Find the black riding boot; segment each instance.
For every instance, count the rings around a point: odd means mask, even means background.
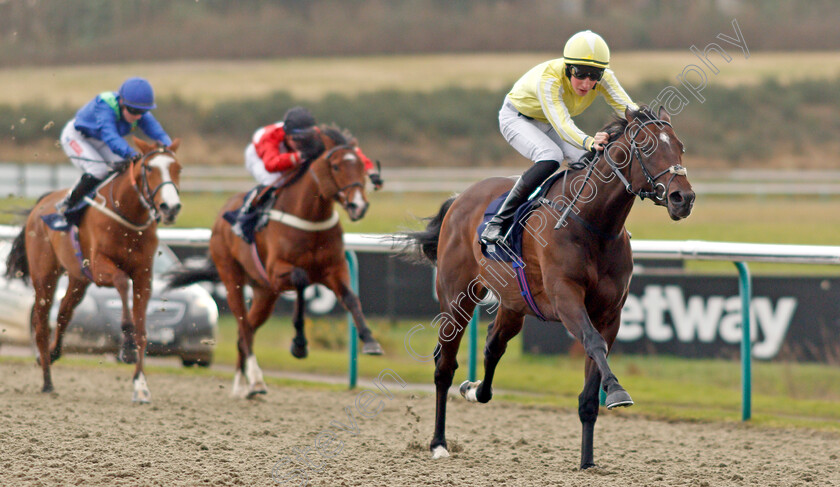
[[[236,221],[232,227],[233,233],[239,237],[244,238],[243,224],[249,220],[257,205],[257,198],[262,192],[265,187],[264,185],[258,185],[248,194],[242,206],[239,210],[236,217]]]
[[[62,215],[68,210],[76,206],[83,198],[100,184],[102,180],[99,179],[88,173],[84,173],[76,183],[67,196],[58,202],[55,207],[58,213]]]
[[[519,206],[524,203],[533,191],[561,166],[557,161],[547,160],[537,162],[520,177],[494,216],[487,224],[480,237],[481,241],[487,245],[494,244],[503,239],[507,232],[510,222]]]

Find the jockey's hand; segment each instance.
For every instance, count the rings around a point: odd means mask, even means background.
[[[112,170],[121,173],[125,171],[129,166],[133,162],[139,161],[141,154],[136,154],[129,158],[111,163],[110,166]]]
[[[377,190],[381,189],[384,183],[384,182],[379,173],[377,172],[372,172],[368,174],[370,180],[373,185],[375,190]]]
[[[606,132],[597,132],[593,138],[593,142],[592,150],[600,151],[604,149],[606,145],[609,141],[609,134]]]

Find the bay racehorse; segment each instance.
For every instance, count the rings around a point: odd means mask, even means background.
[[[365,189],[365,168],[356,151],[357,142],[350,134],[331,127],[319,127],[323,146],[320,155],[305,162],[276,189],[276,198],[267,214],[269,219],[265,228],[255,234],[252,244],[234,234],[224,215],[241,207],[246,193],[234,196],[223,206],[214,224],[209,244],[210,260],[200,269],[182,268],[170,275],[169,287],[179,287],[202,281],[221,281],[225,286],[228,304],[238,324],[238,356],[232,394],[237,397],[250,397],[268,392],[253,350],[254,337],[257,330],[270,317],[280,293],[291,290],[297,292],[293,320],[296,334],[292,342],[291,354],[299,359],[308,355],[304,326],[304,290],[310,283],[321,283],[331,290],[354,318],[365,354],[381,354],[382,350],[366,324],[359,299],[351,289],[349,270],[344,254],[343,231],[333,204],[338,202],[353,222],[362,218],[368,207]],[[243,291],[246,284],[254,291],[251,305],[247,307]]]
[[[425,230],[405,235],[437,268],[436,288],[440,304],[438,343],[435,350],[436,417],[434,434],[430,445],[434,459],[449,456],[445,434],[447,393],[457,366],[456,355],[465,327],[478,301],[489,291],[496,295],[500,303],[486,340],[483,381],[463,382],[459,391],[468,401],[486,403],[491,399],[493,375],[510,339],[520,332],[526,314],[561,323],[582,344],[586,354],[585,384],[579,398],[578,414],[582,425],[581,469],[592,468],[594,427],[599,409],[599,390],[605,390],[607,408],[634,404],[611,370],[606,359],[618,333],[621,310],[627,296],[633,265],[630,238],[624,226],[636,197],[649,198],[666,209],[674,221],[689,216],[695,197],[681,162],[684,148],[671,126],[669,114],[661,108],[657,118],[647,106],[635,111],[626,110],[625,116],[602,129],[611,135],[609,146],[584,167],[564,172],[532,211],[523,228],[521,259],[518,266],[485,258],[475,233],[490,202],[511,188],[514,182],[506,178],[492,178],[478,182],[456,197],[446,201]]]
[[[158,245],[156,230],[158,222],[173,224],[180,210],[179,183],[181,167],[174,154],[180,142],[177,138],[169,148],[157,147],[135,138],[135,143],[142,154],[140,161],[133,161],[124,172],[111,175],[100,187],[77,225],[66,231],[51,230],[41,217],[54,212],[55,203],[66,195],[65,189],[43,195],[28,213],[25,225],[15,240],[7,260],[7,277],[29,278],[34,289],[35,299],[31,317],[38,357],[43,373],[43,392],[53,391],[50,365],[61,356],[63,336],[76,307],[82,299],[89,284],[116,288],[122,301],[121,323],[123,339],[120,355],[122,361],[135,364],[132,401],[148,404],[151,396],[143,371],[143,360],[147,341],[145,323],[147,306],[151,293],[153,261]],[[68,287],[59,305],[55,336],[50,345],[49,315],[59,277],[66,272],[68,276]],[[130,291],[134,297],[129,308]]]

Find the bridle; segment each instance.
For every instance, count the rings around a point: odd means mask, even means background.
[[[356,181],[342,187],[338,187],[332,198],[340,204],[346,207],[349,201],[345,192],[354,187],[364,188],[364,182]],[[349,144],[342,144],[344,145],[339,145],[332,148],[325,154],[324,158],[331,168],[330,159],[338,150],[354,150],[355,148]],[[337,187],[337,182],[330,169],[329,173],[335,186]],[[311,172],[317,183],[320,187],[320,182],[314,172]]]
[[[677,175],[687,177],[687,169],[679,164],[672,165],[654,176],[648,170],[642,157],[642,152],[639,148],[636,139],[638,135],[645,126],[652,124],[672,126],[669,122],[656,119],[646,121],[630,127],[627,134],[627,138],[630,142],[630,156],[627,164],[628,168],[632,165],[634,159],[638,159],[642,171],[651,189],[650,191],[634,190],[631,184],[621,171],[616,163],[609,154],[608,148],[603,151],[604,158],[610,166],[613,172],[625,186],[627,191],[643,200],[646,198],[667,203],[668,191],[672,182]],[[656,181],[666,174],[672,174],[666,184]]]
[[[171,184],[174,188],[177,194],[180,194],[178,186],[173,180],[164,180],[152,190],[149,181],[148,175],[151,170],[147,162],[149,158],[155,155],[164,154],[170,155],[174,158],[174,153],[167,148],[161,147],[143,155],[140,162],[141,169],[140,174],[141,179],[139,186],[134,174],[134,160],[129,168],[132,186],[138,195],[141,203],[147,210],[149,214],[149,221],[161,222],[161,212],[158,206],[155,202],[155,198],[159,191],[166,185]]]
[[[637,145],[636,138],[643,128],[650,124],[658,124],[672,126],[668,121],[653,119],[638,124],[628,128],[625,133],[630,141],[630,155],[627,164],[629,169],[634,159],[638,159],[642,171],[651,189],[650,191],[635,190],[630,182],[621,171],[618,165],[609,154],[609,146],[603,150],[603,156],[613,172],[624,185],[627,192],[636,196],[643,200],[649,198],[667,204],[670,185],[676,176],[682,176],[687,177],[687,169],[679,164],[672,165],[654,176],[649,172],[642,157],[642,152]],[[591,177],[592,173],[599,158],[595,157],[587,166],[579,165],[572,166],[573,169],[582,169],[586,166],[587,170],[583,183],[571,202],[564,208],[563,212],[554,227],[555,230],[561,228]],[[665,174],[672,174],[667,183],[655,182]],[[661,194],[658,192],[661,187]]]

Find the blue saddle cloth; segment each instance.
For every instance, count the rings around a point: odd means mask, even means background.
[[[488,246],[482,243],[481,248],[482,254],[490,260],[504,262],[521,262],[522,252],[522,242],[525,226],[533,208],[540,205],[540,199],[547,193],[557,179],[563,176],[565,171],[556,174],[544,182],[539,191],[534,194],[516,210],[505,241],[497,244]],[[490,219],[495,215],[498,209],[504,201],[509,192],[505,192],[489,204],[484,212],[482,220],[476,231],[477,239],[481,235]]]
[[[56,231],[67,231],[73,226],[77,226],[80,224],[82,217],[89,206],[86,200],[82,198],[82,201],[72,208],[68,209],[63,216],[57,213],[52,213],[40,216],[49,228]],[[95,194],[95,190],[86,196],[91,197]]]

